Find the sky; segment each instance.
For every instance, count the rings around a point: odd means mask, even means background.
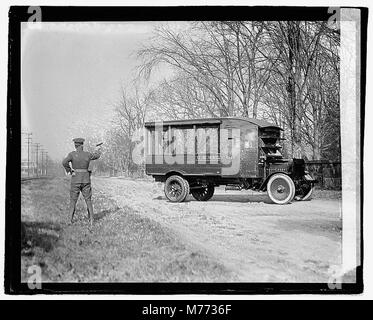
[[[21,89],[21,116],[22,132],[32,132],[33,142],[41,143],[52,159],[60,160],[69,152],[73,150],[72,139],[76,137],[102,136],[105,131],[110,128],[113,117],[113,105],[118,98],[121,84],[129,85],[134,76],[134,69],[138,63],[134,53],[140,46],[148,41],[155,26],[163,22],[132,22],[104,23],[100,22],[84,23],[54,23],[42,22],[41,26],[28,23],[22,23],[21,46],[21,76],[22,80]]]

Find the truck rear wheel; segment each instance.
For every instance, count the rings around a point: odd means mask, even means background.
[[[168,177],[165,183],[164,189],[165,195],[168,200],[172,202],[182,202],[185,200],[189,193],[189,183],[185,179],[180,176],[176,175],[175,175]]]
[[[267,186],[267,191],[270,198],[274,203],[279,204],[286,204],[291,201],[294,197],[295,193],[295,186],[293,181],[287,174],[277,173],[272,176],[269,180]]]
[[[212,197],[214,193],[214,185],[208,184],[210,185],[204,186],[202,186],[199,188],[192,189],[191,192],[192,196],[198,201],[207,201],[212,198]]]

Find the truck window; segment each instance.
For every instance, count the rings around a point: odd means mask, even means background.
[[[208,162],[209,163],[219,163],[219,128],[215,126],[216,127],[203,127],[197,128],[196,133],[196,152],[197,158],[200,163]]]
[[[163,133],[163,151],[165,155],[180,155],[186,153],[186,151],[187,129],[178,128],[174,128],[170,127],[172,128],[167,128]]]

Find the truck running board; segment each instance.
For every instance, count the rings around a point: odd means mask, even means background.
[[[226,185],[225,190],[225,191],[230,190],[240,190],[238,191],[242,190],[242,186],[240,185]]]

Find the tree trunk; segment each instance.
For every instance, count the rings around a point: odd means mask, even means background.
[[[298,22],[288,21],[288,40],[289,44],[288,71],[289,75],[288,90],[288,95],[291,124],[291,153],[293,158],[302,158],[302,149],[300,137],[300,121],[299,102],[297,98],[296,81],[299,80],[298,73],[299,75],[299,67],[297,63],[298,58],[299,34],[299,26]]]
[[[317,127],[318,126],[315,126],[314,131],[314,137],[313,154],[313,160],[321,160],[321,155],[320,140],[320,136],[319,131]]]
[[[255,100],[253,104],[253,118],[256,119],[257,117],[257,110],[258,104],[256,100]]]

